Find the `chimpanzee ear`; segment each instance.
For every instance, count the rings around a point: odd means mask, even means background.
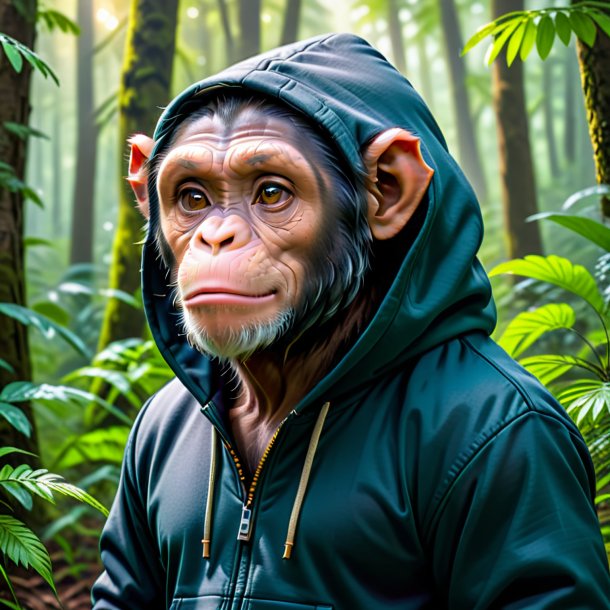
[[[420,203],[433,175],[433,171],[426,163],[421,155],[419,139],[404,129],[392,128],[381,133],[370,142],[364,151],[363,158],[369,177],[367,183],[368,197],[368,221],[374,238],[380,240],[392,238],[404,228]]]
[[[149,202],[147,182],[148,178],[148,173],[146,163],[152,152],[154,140],[143,134],[136,134],[127,140],[130,145],[130,153],[129,166],[127,180],[135,194],[140,211],[145,218],[149,219]]]

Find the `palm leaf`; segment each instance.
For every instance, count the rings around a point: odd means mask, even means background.
[[[544,334],[552,330],[572,328],[575,322],[575,314],[573,308],[566,304],[549,304],[540,307],[536,310],[523,312],[517,315],[508,325],[498,342],[512,357],[516,358]]]
[[[610,253],[610,228],[599,222],[589,218],[562,213],[552,212],[542,212],[529,217],[528,220],[535,220],[548,219],[584,237],[593,243]]]
[[[610,412],[610,383],[599,380],[591,380],[585,379],[571,384],[558,395],[558,400],[566,407],[567,411],[575,415],[577,424],[580,424],[590,414],[593,424],[603,412]]]
[[[49,585],[53,591],[57,595],[52,576],[51,560],[46,549],[38,537],[20,521],[9,515],[0,515],[0,551],[17,565],[21,565],[27,569],[31,566]]]
[[[520,359],[519,363],[540,380],[543,385],[547,385],[573,368],[578,365],[578,360],[572,356],[552,355],[539,355]]]
[[[603,317],[605,310],[605,303],[594,278],[584,266],[574,264],[568,259],[554,255],[545,257],[537,255],[529,255],[521,259],[513,259],[500,264],[493,268],[489,273],[491,277],[505,273],[524,276],[529,278],[546,282],[558,286],[571,293],[582,298],[587,302]]]

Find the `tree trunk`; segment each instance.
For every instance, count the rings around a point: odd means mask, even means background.
[[[24,235],[24,201],[20,192],[11,192],[0,183],[0,302],[26,305],[23,233]],[[18,74],[14,71],[4,54],[0,51],[0,126],[9,121],[27,125],[30,113],[30,65],[24,60],[22,72]],[[0,367],[0,389],[13,380],[31,380],[31,367],[27,331],[25,327],[9,318],[0,315],[0,357],[14,368],[13,374]],[[36,0],[29,0],[21,4],[30,18],[26,19],[10,0],[0,0],[0,20],[2,32],[18,40],[30,48],[34,47]],[[10,165],[18,179],[24,180],[27,147],[25,142],[1,128],[0,133],[0,162]],[[34,430],[30,440],[17,432],[2,418],[0,422],[0,446],[16,446],[38,454],[37,438]],[[33,424],[32,412],[28,405],[20,405],[24,410]]]
[[[575,66],[576,60],[572,53],[566,53],[564,85],[565,83],[564,122],[564,156],[569,165],[573,165],[576,160],[576,131],[575,127],[576,123],[575,94]]]
[[[77,150],[72,212],[71,247],[70,264],[93,262],[94,224],[94,194],[97,139],[97,127],[95,121],[93,70],[94,25],[93,4],[90,0],[78,0],[78,8],[77,21],[80,28],[77,46]]]
[[[450,81],[456,112],[456,119],[458,139],[458,154],[460,163],[480,199],[487,200],[487,190],[485,177],[476,140],[474,123],[472,119],[469,96],[466,86],[466,70],[464,60],[460,55],[463,44],[456,8],[454,0],[440,0],[440,8],[447,61],[449,67]]]
[[[428,52],[425,39],[420,35],[418,33],[417,40],[417,46],[419,58],[419,71],[421,88],[420,92],[432,112],[434,108],[434,98],[433,89],[430,72],[431,74],[431,62],[428,57]]]
[[[548,60],[543,63],[543,108],[545,137],[549,158],[549,164],[551,175],[554,179],[558,178],[560,174],[560,170],[557,152],[557,147],[555,133],[553,105],[552,106],[553,96],[553,69],[554,65],[552,60]]]
[[[508,68],[504,50],[501,55],[493,64],[493,89],[494,107],[496,115],[499,151],[499,166],[505,227],[507,235],[507,254],[509,258],[522,257],[528,254],[543,252],[538,222],[525,223],[527,217],[537,212],[535,180],[530,144],[523,78],[523,63],[517,60]],[[493,0],[492,7],[494,18],[512,10],[523,10],[523,0]]]
[[[297,41],[302,0],[288,0],[285,11],[281,41],[282,46]]]
[[[260,50],[260,12],[261,0],[240,0],[239,7],[239,13],[240,35],[241,41],[238,59],[243,59],[258,54]]]
[[[218,0],[218,5],[224,34],[226,54],[227,55],[225,64],[223,67],[230,65],[235,62],[235,46],[230,23],[227,6],[225,0]]]
[[[590,138],[592,143],[597,182],[601,184],[610,184],[610,39],[598,26],[596,40],[592,48],[579,40],[577,44],[577,49]],[[604,196],[601,201],[603,214],[606,218],[610,218],[610,197]],[[610,10],[610,1],[607,6]]]
[[[390,38],[392,49],[392,54],[395,66],[402,74],[406,74],[407,70],[406,59],[406,52],[403,39],[402,28],[398,12],[397,0],[387,0],[387,18]]]
[[[177,0],[132,0],[119,94],[119,133],[121,169],[121,176],[127,176],[125,145],[126,139],[136,132],[152,134],[159,115],[159,109],[169,102],[177,16]],[[134,204],[133,195],[126,181],[122,180],[120,190],[118,220],[113,247],[113,256],[109,281],[110,288],[117,289],[133,294],[140,286],[140,264],[141,248],[137,243],[141,241],[144,222]],[[113,341],[141,335],[144,328],[144,313],[116,299],[110,299],[106,308],[99,343],[100,350]]]

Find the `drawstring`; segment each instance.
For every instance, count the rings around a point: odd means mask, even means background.
[[[319,414],[311,436],[289,522],[284,552],[283,559],[290,559],[299,518],[307,487],[310,474],[322,429],[331,403],[325,402]],[[217,430],[212,425],[211,436],[211,449],[210,466],[203,536],[202,542],[203,546],[203,558],[210,558],[210,552],[214,493],[218,456]]]
[[[329,401],[323,405],[313,430],[306,456],[290,519],[285,544],[283,559],[290,559],[294,542],[297,524],[304,499],[309,478],[320,435],[330,406]]]
[[[203,547],[203,558],[210,558],[211,531],[212,525],[212,516],[217,462],[217,433],[215,427],[212,425],[211,434],[211,452],[210,467],[206,505],[203,537],[202,541]]]

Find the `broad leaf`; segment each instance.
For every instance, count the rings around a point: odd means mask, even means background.
[[[570,24],[577,37],[584,42],[591,48],[595,42],[597,31],[595,23],[588,15],[581,11],[570,11],[569,18]]]
[[[64,327],[55,323],[44,316],[35,312],[28,308],[16,304],[8,303],[0,303],[0,313],[10,317],[27,326],[33,327],[40,331],[45,337],[50,338],[57,334],[75,349],[88,359],[90,359],[91,355],[87,347],[79,337]]]
[[[555,34],[555,26],[553,20],[547,15],[543,15],[538,24],[536,40],[536,44],[538,53],[541,58],[544,59],[549,55],[553,45]]]
[[[461,53],[462,57],[464,55],[478,44],[484,39],[491,34],[497,25],[497,22],[494,21],[483,26],[478,29],[475,33],[466,43]]]
[[[546,282],[560,287],[569,292],[582,298],[587,302],[602,316],[605,312],[605,306],[603,298],[593,277],[587,269],[581,265],[575,265],[568,259],[552,255],[545,257],[537,255],[529,255],[521,259],[515,259],[499,264],[488,273],[491,277],[505,273],[524,276],[529,278]]]
[[[564,45],[568,46],[570,41],[572,30],[569,19],[564,12],[558,11],[555,16],[555,25],[558,36]]]
[[[520,23],[510,38],[507,48],[506,59],[508,66],[512,65],[513,61],[517,56],[523,40],[528,20],[524,18]]]
[[[38,537],[20,521],[11,516],[0,514],[0,551],[17,565],[23,565],[26,569],[31,566],[48,584],[56,595],[56,591],[52,576],[51,560],[46,549]]]
[[[15,429],[29,438],[31,434],[32,428],[28,419],[24,412],[19,408],[6,402],[0,401],[0,417],[4,418]]]
[[[70,323],[71,316],[67,310],[56,303],[52,301],[40,301],[31,305],[31,309],[37,313],[45,317],[55,323],[64,327]]]
[[[7,130],[15,135],[21,139],[25,141],[31,136],[49,140],[49,136],[41,131],[25,125],[18,123],[10,121],[6,121],[2,124]]]
[[[520,51],[520,58],[523,62],[528,57],[535,43],[537,36],[537,27],[533,19],[529,18],[527,22]]]
[[[573,308],[566,304],[547,304],[533,311],[522,312],[511,321],[500,338],[498,343],[515,359],[528,348],[544,334],[552,330],[573,328],[575,320],[575,314]]]
[[[118,465],[122,463],[124,452],[128,437],[130,428],[126,426],[112,426],[90,432],[70,440],[64,448],[60,451],[56,467],[63,469],[70,468],[85,463],[104,462]]]
[[[588,13],[591,17],[604,32],[608,36],[610,36],[610,16],[602,12],[592,11]]]
[[[571,356],[549,355],[542,355],[524,358],[519,360],[520,364],[524,367],[540,380],[542,384],[546,386],[573,368],[577,364],[577,360]]]
[[[0,358],[0,369],[3,369],[11,373],[15,373],[15,370],[13,366],[5,360],[4,359]]]
[[[14,453],[24,454],[30,456],[37,457],[36,454],[19,448],[7,446],[2,446],[4,447],[0,447],[0,457],[4,457],[6,455]]]
[[[521,17],[512,20],[506,27],[497,37],[494,41],[490,49],[489,55],[487,59],[487,64],[491,65],[515,30],[521,22]]]
[[[142,401],[133,391],[130,381],[126,375],[120,371],[106,369],[99,367],[84,367],[74,371],[63,378],[64,382],[69,383],[81,379],[85,379],[98,378],[103,380],[107,383],[116,388],[118,392],[124,395],[135,408],[139,409],[142,405]]]
[[[17,49],[12,43],[2,39],[2,46],[5,53],[14,70],[18,73],[20,73],[23,67],[23,58],[21,54]]]
[[[603,224],[595,220],[589,218],[562,213],[550,212],[543,212],[529,217],[528,220],[535,220],[548,219],[584,237],[610,253],[610,229]]]
[[[572,194],[566,199],[562,205],[562,210],[567,210],[584,199],[590,197],[598,195],[610,195],[610,185],[606,184],[596,184],[596,185],[582,189]]]
[[[50,247],[52,248],[56,246],[52,241],[38,237],[30,236],[24,238],[23,242],[25,247],[41,246]]]

